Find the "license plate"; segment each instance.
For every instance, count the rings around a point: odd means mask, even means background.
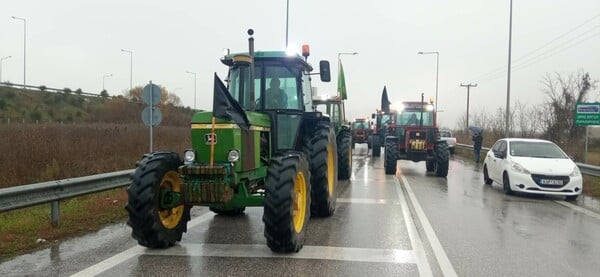
[[[541,179],[540,182],[541,184],[548,185],[563,185],[563,180],[547,179]]]

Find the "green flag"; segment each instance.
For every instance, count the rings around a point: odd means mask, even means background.
[[[342,64],[340,60],[339,66],[338,85],[338,95],[341,96],[342,99],[345,100],[347,99],[347,93],[345,81],[345,77]]]

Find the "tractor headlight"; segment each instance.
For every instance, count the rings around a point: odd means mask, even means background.
[[[228,152],[228,161],[231,162],[237,162],[240,158],[240,154],[238,150],[237,149],[233,149]]]
[[[195,151],[193,150],[185,150],[184,153],[184,161],[189,163],[190,162],[194,162],[195,160]]]

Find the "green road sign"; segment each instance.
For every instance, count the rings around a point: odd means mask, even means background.
[[[600,102],[594,103],[577,103],[575,111],[575,125],[581,126],[600,125]]]

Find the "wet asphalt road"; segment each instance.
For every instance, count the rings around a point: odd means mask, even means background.
[[[600,276],[600,217],[597,200],[582,198],[576,203],[568,203],[557,197],[505,196],[499,184],[483,185],[480,169],[467,161],[452,159],[448,179],[427,176],[424,163],[398,161],[398,176],[385,176],[382,159],[368,157],[365,145],[357,145],[353,159],[353,178],[349,181],[339,182],[337,212],[330,218],[311,219],[307,228],[305,247],[298,253],[286,255],[272,254],[265,244],[261,208],[249,208],[243,216],[235,218],[216,216],[204,208],[193,208],[194,217],[180,244],[166,250],[149,250],[138,246],[130,236],[130,229],[123,224],[111,226],[94,234],[54,244],[51,248],[15,258],[0,265],[0,276],[251,276],[535,276]]]

